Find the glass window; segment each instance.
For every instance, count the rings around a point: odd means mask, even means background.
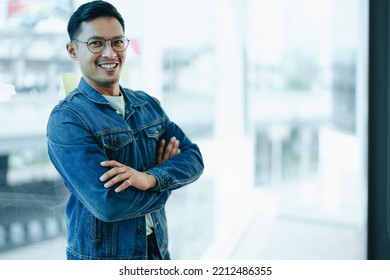
[[[363,80],[367,79],[366,50],[366,34],[359,31],[367,29],[367,1],[305,0],[213,0],[163,0],[131,1],[111,1],[121,11],[126,23],[126,36],[138,42],[141,54],[128,50],[127,65],[122,77],[122,85],[137,89],[142,89],[159,99],[171,119],[178,123],[199,146],[204,156],[205,170],[201,178],[190,186],[174,191],[166,207],[168,219],[171,255],[175,259],[365,259],[366,213],[366,95]],[[65,51],[67,21],[74,8],[87,1],[67,1],[48,0],[26,2],[23,12],[13,13],[17,6],[0,6],[2,45],[0,52],[0,176],[0,259],[65,259],[65,231],[63,213],[68,193],[47,157],[45,131],[48,114],[59,99],[61,73],[79,71]]]

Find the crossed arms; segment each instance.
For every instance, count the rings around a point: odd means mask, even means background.
[[[154,176],[147,173],[138,171],[117,161],[113,160],[109,160],[101,162],[101,166],[106,167],[111,167],[111,169],[102,175],[99,179],[103,182],[105,182],[104,187],[109,188],[119,183],[122,183],[115,188],[115,192],[120,192],[127,188],[131,186],[140,190],[146,190],[150,189],[155,188],[157,184],[157,180]],[[165,161],[173,157],[181,152],[179,148],[180,142],[175,138],[177,137],[173,137],[166,143],[165,139],[161,140],[159,146],[157,156],[157,164],[163,163]]]

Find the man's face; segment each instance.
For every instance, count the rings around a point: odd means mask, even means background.
[[[87,82],[96,89],[103,89],[118,86],[119,84],[120,73],[126,58],[126,51],[118,52],[113,49],[111,45],[111,41],[107,41],[104,50],[100,53],[95,54],[90,51],[89,50],[86,44],[75,41],[67,45],[68,52],[73,59],[78,61],[83,75]],[[81,31],[75,39],[85,42],[92,38],[97,37],[103,38],[106,40],[111,39],[115,37],[124,35],[123,30],[117,19],[110,17],[103,17],[87,22],[83,22],[81,26]]]

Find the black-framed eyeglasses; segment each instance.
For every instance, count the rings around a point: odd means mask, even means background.
[[[118,52],[122,52],[126,50],[128,46],[130,41],[127,37],[123,36],[118,36],[111,39],[106,39],[99,37],[93,37],[89,39],[85,42],[86,41],[81,41],[77,39],[73,38],[73,41],[76,41],[80,43],[86,44],[89,51],[95,54],[101,53],[105,48],[106,46],[106,42],[109,41],[111,42],[111,46],[114,50]]]

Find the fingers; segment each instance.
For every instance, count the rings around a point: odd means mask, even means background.
[[[180,141],[173,137],[174,138],[173,147],[169,155],[169,158],[171,158],[179,154],[182,151],[179,149],[180,143]],[[173,141],[172,139],[171,141]]]
[[[114,191],[117,192],[117,193],[122,191],[126,189],[131,186],[131,181],[132,180],[128,179],[126,180],[120,185],[116,188],[115,189]]]
[[[163,162],[163,155],[166,142],[165,139],[162,139],[159,144],[159,146],[157,154],[157,163],[159,163]]]
[[[102,175],[99,179],[101,180],[99,181],[105,182],[104,186],[105,188],[109,188],[118,183],[123,182],[117,189],[120,191],[130,186],[131,185],[130,181],[125,181],[130,177],[132,173],[132,169],[130,167],[123,165],[118,162],[114,161],[103,161],[105,162],[101,162],[101,165],[105,167],[113,167]]]
[[[101,181],[105,181],[112,177],[113,177],[124,172],[125,172],[126,166],[123,165],[118,162],[114,161],[103,161],[105,162],[101,162],[101,166],[106,167],[114,167],[112,168],[101,176],[100,179]]]
[[[161,163],[173,157],[181,152],[179,148],[180,144],[180,141],[175,138],[177,137],[172,137],[168,143],[167,145],[164,139],[160,141],[160,146],[159,144],[157,159],[158,163]]]
[[[105,161],[101,162],[101,165],[104,167],[123,167],[124,165],[114,160],[107,160],[109,161]]]
[[[155,177],[144,172],[140,172],[128,166],[122,164],[116,161],[105,161],[100,164],[105,167],[113,167],[106,172],[100,177],[100,181],[105,182],[104,185],[105,188],[109,188],[115,186],[114,191],[118,193],[130,187],[133,187],[140,190],[147,190],[153,188],[157,185],[157,180]]]
[[[131,177],[134,176],[134,170],[131,168],[123,165],[119,167],[115,167],[111,169],[105,173],[100,177],[100,181],[105,182],[104,185],[105,188],[109,188],[115,185],[120,184],[119,186],[115,188],[114,192],[120,192],[126,189],[131,186],[132,186],[132,182]],[[103,162],[102,165],[104,165]]]
[[[172,155],[174,148],[175,150],[176,141],[178,142],[175,137],[172,137],[166,146],[163,158],[164,161],[170,158],[171,158],[171,153]]]

